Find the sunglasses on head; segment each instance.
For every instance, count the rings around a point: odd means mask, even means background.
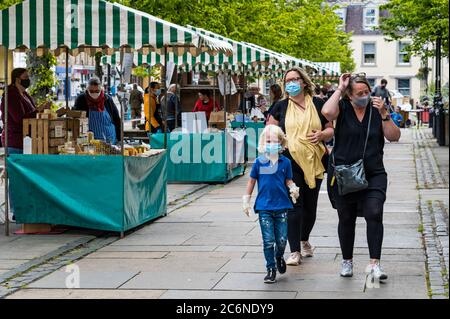
[[[366,73],[364,72],[360,72],[362,73],[355,73],[351,74],[351,78],[353,79],[360,78],[364,78],[365,80],[366,76]]]

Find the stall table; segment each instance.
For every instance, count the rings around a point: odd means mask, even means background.
[[[257,150],[259,141],[259,137],[263,130],[265,126],[264,122],[260,122],[246,121],[245,125],[247,137],[247,141],[246,145],[247,151],[247,155],[249,159],[254,159],[259,155]],[[231,123],[232,128],[237,129],[245,127],[243,122],[236,121]]]
[[[244,134],[239,134],[239,132],[233,132],[225,133],[224,131],[215,133],[185,133],[177,132],[167,133],[167,147],[168,157],[167,178],[168,182],[179,182],[226,183],[235,177],[244,173]],[[164,148],[164,133],[156,133],[150,135],[150,143],[152,148]]]
[[[165,150],[159,153],[148,157],[132,157],[115,155],[103,156],[57,155],[21,155],[11,154],[8,158],[8,172],[10,179],[10,192],[15,216],[17,223],[65,225],[99,230],[123,232],[166,214],[167,190],[167,158]]]

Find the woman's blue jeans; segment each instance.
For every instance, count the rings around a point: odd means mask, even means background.
[[[259,216],[259,220],[263,241],[263,247],[266,264],[266,269],[276,269],[276,258],[282,257],[284,254],[287,241],[287,210],[277,210],[271,211],[265,210],[257,211]]]

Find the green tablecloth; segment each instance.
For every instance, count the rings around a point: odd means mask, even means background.
[[[10,179],[11,196],[17,223],[43,223],[74,226],[109,231],[125,231],[165,214],[167,202],[167,157],[165,152],[148,158],[112,156],[38,155],[9,155],[8,160],[8,172]]]
[[[263,130],[265,126],[264,122],[260,122],[246,121],[245,124],[247,136],[247,151],[248,159],[251,160],[255,159],[258,155],[257,149],[259,141],[259,137]],[[231,122],[232,128],[237,129],[243,127],[243,122]]]
[[[228,135],[226,140],[224,132],[212,133],[185,133],[174,132],[167,134],[167,145],[168,159],[167,178],[169,182],[214,182],[225,183],[244,172],[244,152],[242,148],[242,154],[238,151],[234,152],[236,145],[231,142],[233,138]],[[157,133],[150,136],[150,141],[151,147],[159,149],[164,147],[164,133]],[[235,161],[236,157],[240,157],[241,161]],[[233,157],[236,154],[243,155]]]

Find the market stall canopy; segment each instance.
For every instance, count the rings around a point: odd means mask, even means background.
[[[279,55],[272,54],[268,52],[249,45],[245,43],[236,41],[222,36],[213,32],[209,31],[199,28],[188,25],[186,27],[205,36],[208,36],[228,43],[233,46],[233,55],[228,58],[228,63],[234,65],[240,65],[263,64],[267,65],[272,64],[284,64],[287,62],[285,58]],[[220,53],[218,56],[220,57]]]
[[[283,53],[279,53],[269,49],[264,48],[254,44],[244,42],[245,44],[255,48],[257,48],[266,52],[273,55],[278,56],[285,61],[284,70],[285,68],[286,71],[287,67],[294,66],[305,67],[310,69],[311,70],[316,71],[318,70],[318,66],[313,63],[313,62],[303,59],[293,57]]]
[[[168,53],[168,62],[178,66],[179,71],[186,72],[194,71],[197,72],[213,72],[217,73],[224,72],[230,72],[238,75],[243,74],[253,76],[265,76],[274,75],[281,76],[283,71],[280,65],[271,64],[273,65],[253,64],[247,65],[231,64],[227,62],[229,60],[222,53],[215,56],[210,55],[206,53],[202,53],[196,57],[191,55],[190,53],[185,53],[181,56],[178,56],[172,53]],[[133,62],[135,66],[149,65],[147,66],[162,66],[164,63],[164,56],[153,52],[147,55],[142,54],[134,51]],[[108,64],[114,67],[121,64],[121,52],[117,52],[110,56],[104,56],[102,60],[103,65]]]
[[[179,55],[189,51],[194,56],[204,52],[214,55],[220,52],[227,56],[233,53],[232,45],[221,40],[169,22],[119,4],[100,0],[27,0],[23,2],[0,11],[0,45],[12,50],[22,50],[44,48],[49,49],[57,54],[65,48],[69,49],[70,54],[75,55],[83,51],[92,53],[103,50],[106,54],[111,54],[116,50],[123,47],[133,51],[139,51],[147,54],[152,51],[163,52],[163,48],[167,45],[168,52],[174,52]]]
[[[337,76],[339,76],[341,72],[340,69],[340,62],[313,62],[317,65],[322,68],[322,75]]]

